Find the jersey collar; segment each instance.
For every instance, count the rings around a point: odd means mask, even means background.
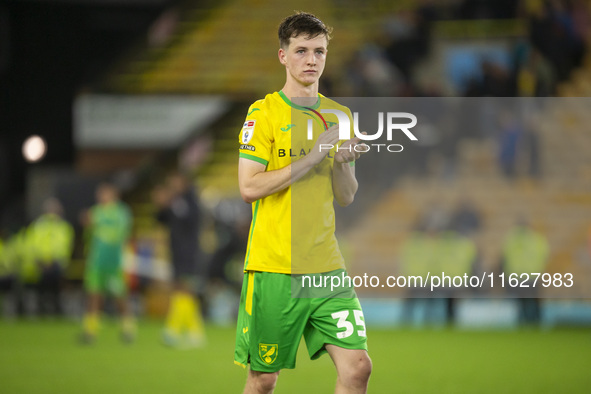
[[[291,107],[301,110],[317,109],[318,108],[320,104],[321,98],[320,94],[318,94],[318,99],[314,105],[309,107],[306,107],[300,106],[291,102],[284,93],[283,91],[279,91],[278,93],[283,100],[287,104]]]

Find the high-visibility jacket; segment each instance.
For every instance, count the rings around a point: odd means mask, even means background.
[[[12,266],[11,261],[9,257],[10,250],[9,245],[0,239],[0,278],[12,274]]]
[[[545,267],[549,254],[549,246],[546,238],[542,235],[528,228],[515,228],[509,233],[505,241],[503,248],[503,255],[505,263],[505,271],[510,274],[513,273],[519,274],[524,273],[537,273],[544,272]]]
[[[35,256],[30,229],[29,227],[23,227],[19,232],[13,235],[10,240],[11,243],[12,253],[11,253],[15,268],[22,282],[27,283],[37,283],[40,277],[40,271],[37,263],[35,260]]]
[[[69,263],[72,252],[74,237],[74,231],[71,225],[59,216],[54,214],[44,214],[31,224],[29,231],[30,231],[31,243],[35,260],[41,264],[49,264],[56,262],[64,267]]]

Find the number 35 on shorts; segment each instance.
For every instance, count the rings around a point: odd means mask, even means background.
[[[364,320],[363,313],[361,310],[342,310],[344,311],[335,312],[331,314],[333,319],[337,320],[336,327],[344,330],[336,333],[337,338],[342,339],[346,338],[354,334],[355,330],[359,337],[366,337],[366,328]],[[352,322],[348,320],[351,311],[353,313],[355,323],[357,330],[355,328]]]

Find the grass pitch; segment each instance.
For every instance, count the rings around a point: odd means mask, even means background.
[[[234,329],[226,327],[208,327],[208,345],[202,349],[174,350],[160,345],[160,323],[144,322],[140,325],[138,341],[130,346],[119,343],[117,325],[113,322],[106,322],[96,343],[91,346],[79,346],[75,340],[80,328],[71,322],[0,322],[0,394],[53,393],[117,394],[170,393],[241,393],[247,371],[233,364]],[[533,329],[498,332],[443,330],[370,330],[368,331],[370,352],[374,364],[369,393],[588,393],[591,386],[591,329],[564,329],[549,331]],[[276,393],[332,393],[336,376],[328,355],[314,362],[308,359],[305,347],[300,347],[297,370],[286,370],[281,373]]]

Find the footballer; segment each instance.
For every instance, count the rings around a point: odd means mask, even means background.
[[[132,222],[131,213],[127,205],[120,201],[118,189],[111,183],[102,183],[97,189],[96,194],[98,203],[90,209],[84,219],[85,225],[90,236],[87,261],[84,277],[84,285],[88,295],[88,301],[87,312],[83,320],[83,331],[80,338],[83,343],[89,344],[93,342],[98,334],[101,306],[104,296],[110,295],[115,296],[122,319],[121,332],[121,339],[128,343],[135,339],[136,331],[136,324],[127,299],[127,286],[125,282],[123,267],[123,249],[129,237]]]
[[[319,19],[310,13],[298,12],[281,21],[278,33],[280,46],[277,57],[286,70],[286,81],[281,91],[272,93],[251,105],[239,137],[239,185],[242,198],[252,205],[253,215],[245,259],[244,276],[236,334],[235,363],[244,367],[249,366],[245,393],[273,393],[280,370],[295,367],[297,349],[303,335],[311,359],[315,359],[326,353],[331,357],[337,372],[336,393],[366,393],[372,366],[367,350],[367,341],[363,313],[353,289],[349,293],[353,296],[323,295],[318,297],[297,295],[297,276],[304,274],[328,276],[344,273],[344,262],[335,235],[334,200],[343,207],[352,204],[358,187],[354,164],[361,154],[352,148],[361,143],[360,139],[339,140],[339,129],[336,116],[323,110],[337,109],[350,115],[348,109],[318,93],[319,80],[324,70],[331,30]],[[340,147],[333,149],[319,149],[330,145]]]

